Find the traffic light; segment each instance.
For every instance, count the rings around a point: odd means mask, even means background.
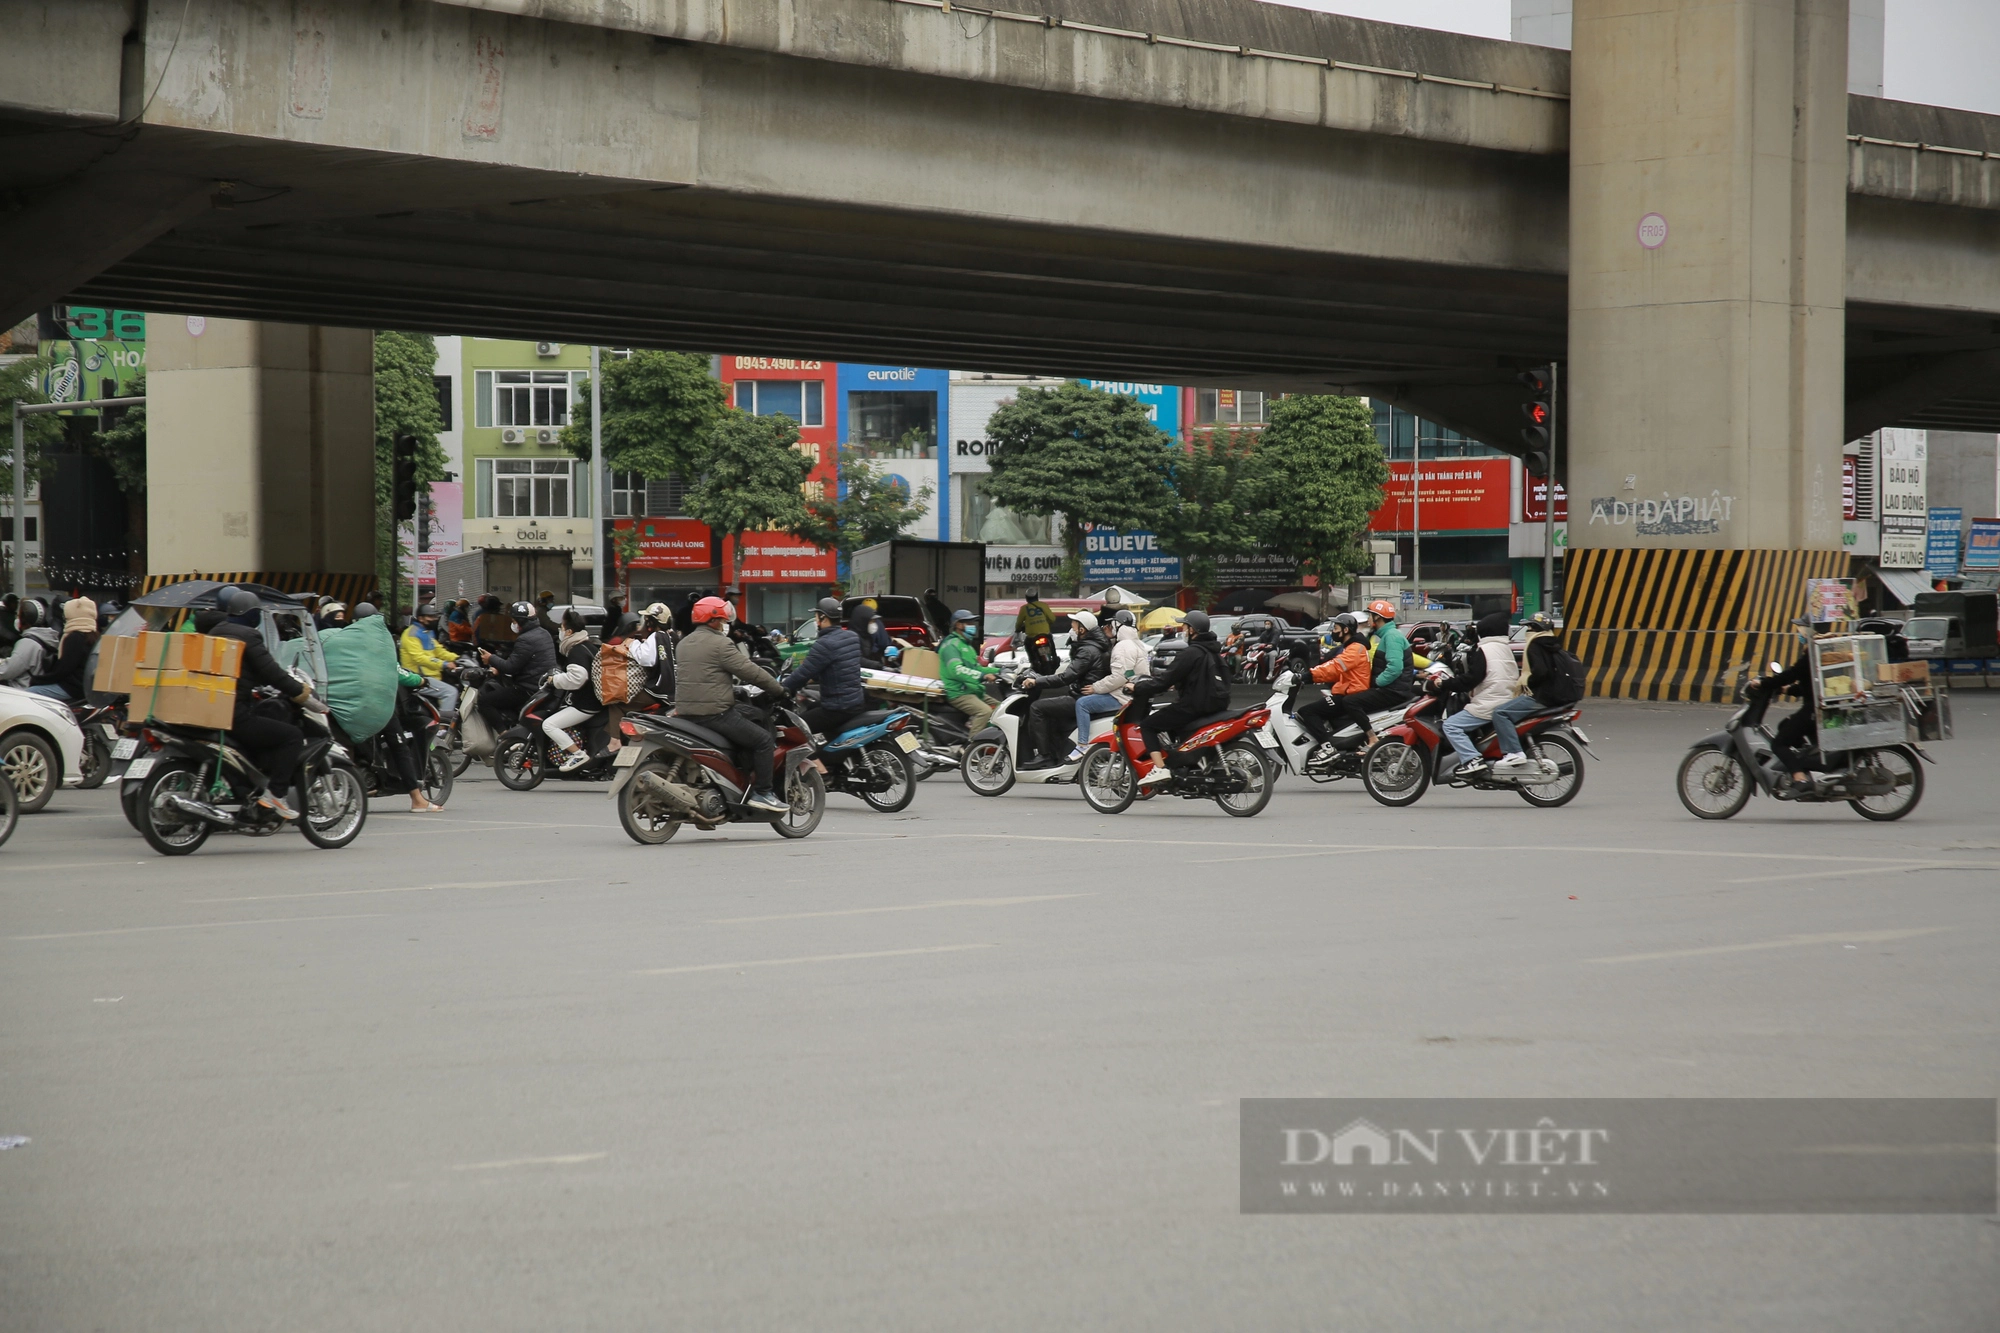
[[[1520,373],[1516,380],[1530,390],[1531,398],[1522,405],[1523,414],[1529,424],[1520,431],[1526,449],[1523,458],[1528,474],[1537,477],[1547,477],[1550,473],[1553,454],[1552,445],[1553,436],[1552,377],[1548,369],[1537,369]]]
[[[416,475],[418,444],[416,437],[409,435],[399,435],[394,439],[392,470],[392,520],[398,524],[412,520],[416,512]]]
[[[430,533],[435,520],[435,506],[428,486],[417,502],[415,542],[414,551],[419,554],[427,552],[430,548]]]

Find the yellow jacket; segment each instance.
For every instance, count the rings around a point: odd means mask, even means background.
[[[404,669],[431,679],[439,678],[443,665],[457,660],[458,655],[446,649],[437,637],[413,622],[402,634],[399,641],[399,662]]]

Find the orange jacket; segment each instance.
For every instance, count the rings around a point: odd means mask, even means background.
[[[1369,688],[1370,665],[1366,649],[1360,643],[1349,643],[1336,656],[1311,669],[1311,676],[1314,681],[1326,686],[1330,694],[1356,693]]]

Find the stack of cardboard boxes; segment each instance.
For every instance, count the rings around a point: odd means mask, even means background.
[[[99,692],[129,695],[131,721],[156,720],[164,723],[226,730],[232,722],[244,645],[240,640],[205,635],[148,632],[102,640],[93,688]]]

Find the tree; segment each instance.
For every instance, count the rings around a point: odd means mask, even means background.
[[[1255,515],[1259,545],[1294,562],[1325,584],[1342,583],[1368,564],[1362,540],[1373,512],[1380,507],[1389,473],[1374,431],[1371,410],[1361,399],[1329,396],[1292,396],[1275,403],[1251,457],[1242,488],[1248,509]]]
[[[95,433],[94,442],[97,452],[110,468],[121,491],[129,497],[143,497],[147,489],[146,454],[147,430],[147,408],[142,404],[119,411],[109,428]],[[146,392],[146,378],[142,375],[134,380],[125,392],[127,396],[143,397]]]
[[[1081,580],[1084,527],[1092,523],[1127,531],[1154,526],[1170,498],[1166,480],[1175,461],[1171,439],[1148,419],[1146,407],[1136,399],[1071,382],[1052,389],[1025,389],[994,412],[986,429],[990,447],[997,446],[985,490],[996,505],[1034,516],[1063,516],[1068,557],[1058,578],[1073,587]]]
[[[1242,491],[1242,481],[1250,467],[1255,433],[1235,428],[1213,428],[1193,435],[1187,450],[1175,459],[1170,482],[1172,492],[1155,525],[1163,549],[1183,559],[1184,581],[1196,589],[1203,603],[1213,599],[1217,584],[1217,558],[1245,554],[1257,548],[1258,519]]]
[[[403,581],[398,575],[397,526],[391,513],[395,437],[413,435],[418,441],[416,479],[419,487],[444,479],[449,460],[436,439],[442,423],[433,375],[437,358],[434,340],[429,334],[379,330],[374,341],[376,551],[378,584],[389,600],[384,615],[393,615]]]
[[[698,481],[685,495],[686,513],[712,527],[720,538],[733,538],[730,563],[725,570],[725,586],[735,584],[741,564],[743,534],[768,529],[806,537],[814,525],[802,490],[816,458],[798,448],[799,426],[787,415],[756,416],[728,408],[710,435]]]
[[[730,409],[726,388],[709,373],[709,357],[695,353],[644,350],[601,362],[604,460],[610,470],[635,472],[650,480],[663,480],[675,472],[685,478],[697,475],[718,424]],[[591,409],[587,381],[571,406],[570,424],[562,433],[563,446],[575,456],[586,461],[591,457]]]
[[[934,489],[927,481],[913,497],[903,482],[892,474],[877,471],[869,461],[849,449],[842,449],[838,466],[839,484],[834,494],[806,501],[811,521],[801,536],[846,558],[860,549],[895,537],[926,514]]]

